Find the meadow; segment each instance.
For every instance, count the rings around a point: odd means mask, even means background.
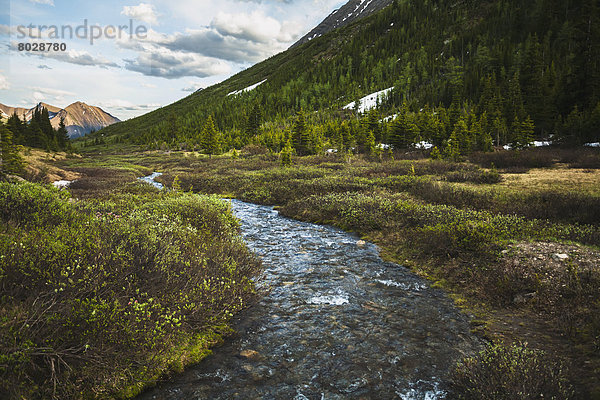
[[[18,271],[1,275],[3,288],[14,287],[3,299],[3,343],[10,356],[2,362],[2,384],[19,396],[45,389],[47,395],[59,397],[130,397],[160,377],[201,359],[229,330],[227,321],[255,297],[251,280],[259,265],[239,239],[237,223],[222,197],[275,206],[285,216],[322,224],[331,224],[356,233],[379,246],[383,257],[430,279],[432,285],[443,288],[472,319],[472,331],[492,344],[484,353],[467,358],[456,368],[454,386],[466,398],[481,398],[500,378],[513,386],[500,399],[523,393],[523,380],[513,372],[524,368],[528,371],[527,387],[549,394],[547,398],[598,398],[600,394],[600,301],[600,225],[600,152],[596,149],[571,150],[550,148],[474,154],[461,162],[428,159],[422,152],[384,154],[376,158],[346,154],[293,157],[291,167],[283,167],[277,155],[255,145],[238,152],[209,157],[197,152],[154,151],[113,153],[104,148],[93,148],[82,157],[61,157],[51,161],[57,175],[71,173],[79,177],[66,192],[28,184],[2,186],[4,210],[2,271]],[[165,173],[158,180],[175,190],[161,192],[134,180],[153,171]],[[70,332],[56,340],[56,331]],[[55,388],[51,382],[68,382]]]

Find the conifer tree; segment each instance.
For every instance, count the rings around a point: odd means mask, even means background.
[[[262,112],[259,103],[255,103],[251,111],[248,115],[246,121],[245,131],[245,135],[247,140],[252,138],[258,135],[261,122],[262,118]]]
[[[57,137],[59,147],[63,150],[67,150],[69,148],[70,142],[67,129],[66,128],[64,120],[65,120],[64,117],[61,117],[59,125],[59,127],[56,132],[56,139]]]
[[[531,118],[527,115],[525,119],[521,122],[516,116],[513,126],[513,138],[511,143],[511,147],[517,149],[522,149],[530,146],[533,140],[534,128],[535,130],[534,124]]]
[[[4,124],[0,123],[0,174],[9,173],[17,173],[21,171],[23,167],[23,162],[13,142],[13,138],[12,133]]]
[[[296,119],[293,126],[292,131],[292,139],[293,147],[298,155],[300,156],[309,154],[309,147],[308,131],[303,110],[301,109],[297,113]]]
[[[292,160],[291,158],[293,149],[292,148],[290,141],[288,140],[283,148],[280,153],[280,162],[281,166],[286,167],[288,167],[292,165]]]
[[[205,152],[209,154],[209,158],[211,158],[213,154],[218,154],[220,148],[219,144],[219,140],[218,133],[215,127],[212,115],[210,115],[205,123],[204,128],[201,135],[202,139],[202,146]]]

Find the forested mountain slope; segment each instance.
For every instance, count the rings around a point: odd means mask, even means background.
[[[299,153],[318,151],[324,147],[372,149],[375,142],[386,142],[398,147],[406,147],[423,140],[431,142],[447,153],[490,149],[492,143],[499,145],[510,143],[517,147],[528,145],[534,135],[543,137],[556,133],[555,142],[578,144],[598,140],[600,120],[600,14],[597,1],[527,0],[452,1],[430,0],[397,0],[381,11],[270,58],[227,80],[146,115],[102,129],[101,133],[115,141],[153,146],[209,148],[208,142],[216,140],[218,149],[223,150],[255,142],[278,152],[290,140]],[[365,95],[391,87],[395,88],[378,101],[378,108],[361,117],[343,107]],[[390,124],[379,121],[387,115],[397,115]]]

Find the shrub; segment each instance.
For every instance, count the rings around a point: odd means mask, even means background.
[[[531,349],[525,344],[508,346],[500,345],[491,345],[477,355],[463,360],[454,370],[452,378],[452,387],[453,395],[463,400],[508,400],[546,399],[565,400],[573,397],[573,391],[566,379],[566,370],[562,364],[551,359],[542,351]]]
[[[98,200],[75,204],[68,201],[67,193],[32,184],[5,185],[0,184],[0,255],[0,392],[8,398],[52,398],[113,397],[130,385],[154,380],[171,367],[173,362],[192,357],[186,351],[204,351],[226,328],[229,319],[253,298],[253,285],[250,279],[259,265],[239,236],[239,226],[226,203],[214,197],[172,193],[114,195],[106,201]]]

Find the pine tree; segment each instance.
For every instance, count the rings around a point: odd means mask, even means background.
[[[472,144],[467,123],[464,118],[460,118],[454,127],[453,132],[449,140],[453,143],[450,145],[458,147],[458,155],[462,155],[467,154],[471,151],[471,146]],[[451,158],[455,159],[456,158],[453,153]]]
[[[511,147],[515,149],[522,149],[530,146],[533,140],[534,130],[535,129],[534,124],[531,118],[527,115],[525,119],[521,122],[516,116],[513,126],[513,138],[511,143]]]
[[[21,172],[23,168],[23,162],[13,142],[13,137],[12,133],[5,125],[0,123],[0,174]]]
[[[247,117],[245,129],[245,135],[247,140],[253,138],[258,135],[261,122],[262,118],[262,112],[259,103],[255,103],[251,111]]]
[[[301,108],[297,113],[296,119],[293,126],[292,131],[292,139],[293,147],[298,155],[301,156],[309,154],[309,139],[308,130],[305,119],[304,113]]]
[[[288,167],[292,165],[292,158],[291,160],[292,152],[292,147],[290,141],[288,140],[283,148],[280,153],[280,162],[281,166],[286,167]]]
[[[405,102],[391,125],[389,136],[389,142],[396,148],[409,148],[414,144],[419,132],[417,125],[416,125],[408,112],[408,108]]]
[[[58,141],[58,144],[61,150],[66,150],[69,148],[70,142],[67,129],[66,128],[64,120],[64,115],[60,120],[59,127],[56,132],[56,137]]]
[[[212,115],[210,115],[207,120],[205,124],[201,135],[202,141],[202,146],[205,152],[209,154],[209,158],[211,158],[213,154],[218,154],[220,148],[219,143],[219,135],[215,127]]]
[[[486,152],[491,152],[493,149],[493,141],[490,133],[488,120],[486,111],[481,116],[478,122],[472,130],[475,137],[476,145],[476,150]]]

